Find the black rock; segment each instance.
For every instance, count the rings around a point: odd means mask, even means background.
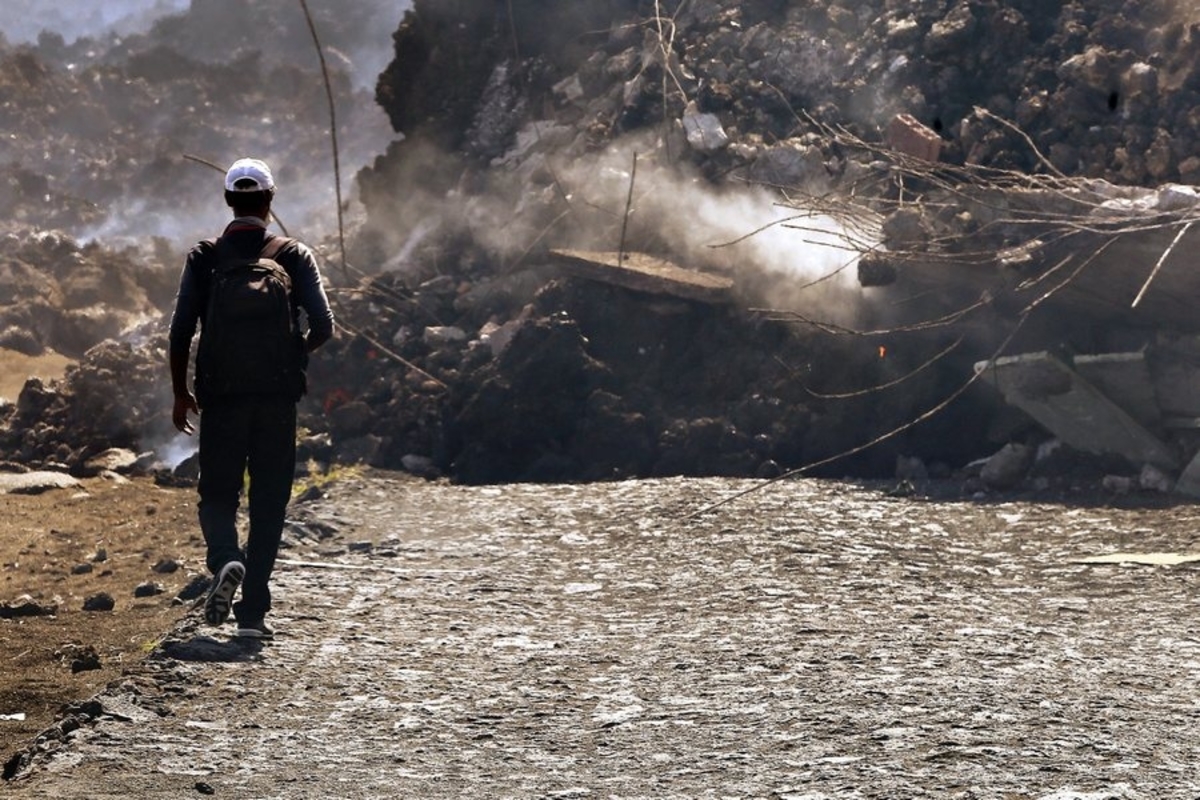
[[[71,672],[75,673],[100,669],[102,666],[99,656],[93,647],[89,646],[79,652],[79,653],[71,662]]]
[[[152,571],[158,574],[171,574],[175,572],[179,569],[179,564],[173,559],[165,558],[160,560],[152,567]]]
[[[186,601],[193,600],[201,596],[207,591],[211,583],[211,577],[206,575],[196,575],[180,591],[177,596],[177,600]]]
[[[83,611],[109,611],[113,610],[115,606],[115,602],[111,595],[105,592],[100,592],[85,599],[83,606]]]

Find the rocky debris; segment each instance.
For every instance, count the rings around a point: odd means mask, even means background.
[[[115,607],[115,601],[111,595],[105,592],[100,592],[89,596],[84,601],[82,607],[83,611],[98,612],[103,612],[112,611]]]
[[[606,253],[566,250],[557,250],[550,253],[559,259],[568,274],[628,288],[645,293],[711,303],[727,303],[733,301],[734,280],[730,277],[686,269],[661,259],[639,253]]]
[[[3,236],[4,252],[0,265],[0,344],[31,356],[54,351],[76,359],[94,345],[106,339],[119,337],[149,318],[158,318],[174,293],[180,267],[164,241],[149,239],[117,251],[96,243],[82,245],[64,233],[25,227]]]
[[[934,329],[877,337],[850,337],[842,324],[817,324],[848,297],[845,290],[805,302],[794,319],[767,318],[753,310],[802,280],[740,265],[725,308],[584,275],[564,276],[553,251],[640,253],[681,266],[692,281],[741,259],[709,241],[684,247],[671,228],[704,229],[695,192],[711,193],[727,215],[747,184],[795,197],[851,196],[877,216],[869,236],[897,252],[928,253],[964,231],[1005,228],[978,208],[956,216],[922,202],[932,183],[907,180],[894,163],[1095,179],[1132,186],[1192,180],[1200,169],[1189,148],[1198,85],[1184,53],[1195,32],[1166,0],[1036,6],[1026,3],[841,3],[665,3],[669,32],[641,2],[559,4],[517,0],[504,8],[417,1],[395,35],[396,58],[380,77],[375,94],[398,138],[358,179],[367,219],[349,230],[350,267],[328,270],[343,335],[314,356],[302,417],[302,472],[354,461],[459,481],[588,480],[682,474],[767,475],[855,452],[817,472],[892,475],[899,454],[957,466],[996,449],[997,400],[973,390],[920,426],[904,427],[958,388],[979,354],[952,354],[925,370],[930,354],[947,349],[954,336]],[[268,144],[300,165],[326,149],[318,111],[299,104],[313,76],[262,51],[213,4],[195,3],[187,15],[120,42],[8,48],[5,93],[24,143],[70,120],[119,151],[110,161],[50,158],[54,164],[89,164],[92,174],[41,175],[18,157],[12,170],[11,254],[0,276],[20,301],[0,310],[0,336],[22,349],[54,348],[80,360],[57,386],[31,381],[13,406],[0,409],[0,457],[34,465],[57,464],[78,472],[111,447],[142,454],[131,470],[159,470],[163,481],[195,479],[195,462],[164,457],[180,440],[169,426],[162,334],[181,255],[153,237],[120,251],[31,228],[97,221],[102,214],[71,198],[92,197],[112,175],[137,176],[142,191],[175,198],[200,167],[165,150],[205,144],[179,125],[164,134],[164,151],[135,159],[108,139],[114,123],[134,128],[152,106],[205,108],[237,86],[238,101],[212,127],[235,143],[246,111],[297,123],[271,127]],[[908,265],[869,259],[857,265],[872,287],[895,281]],[[853,322],[863,330],[887,330],[896,310],[869,306]],[[223,64],[202,57],[218,30],[236,44]],[[1001,229],[994,249],[1012,266],[1028,254]],[[1030,203],[1068,202],[1061,194],[1039,193]],[[70,136],[52,146],[93,152]],[[603,185],[620,191],[599,198],[590,192]]]
[[[487,176],[484,192],[508,181],[524,199],[506,222],[544,236],[548,248],[590,226],[560,170],[545,165],[593,158],[625,137],[651,130],[659,138],[639,151],[645,160],[696,168],[715,188],[745,178],[803,193],[854,192],[856,202],[873,198],[895,210],[883,217],[881,238],[890,248],[918,253],[959,223],[980,226],[981,219],[946,220],[899,203],[880,150],[929,163],[1031,173],[1050,171],[1135,185],[1187,179],[1186,118],[1196,99],[1196,87],[1160,78],[1192,71],[1179,58],[1156,55],[1161,44],[1189,38],[1183,16],[1168,3],[1148,2],[1046,7],[1001,3],[897,7],[881,2],[853,5],[753,3],[679,4],[668,36],[662,37],[637,3],[589,7],[607,23],[575,29],[578,19],[564,18],[565,29],[591,46],[556,52],[553,59],[535,64],[537,48],[514,58],[512,29],[538,2],[516,2],[507,25],[474,12],[418,2],[397,33],[397,60],[380,78],[379,98],[406,139],[361,176],[371,220],[365,238],[405,217],[406,202],[389,187],[413,182],[412,165],[425,162],[425,141],[437,140],[455,151],[458,166]],[[645,447],[626,429],[628,462],[615,465],[600,448],[586,454],[598,468],[581,474],[571,434],[559,430],[554,447],[490,447],[502,426],[476,424],[479,394],[465,406],[468,450],[450,462],[449,474],[464,480],[478,450],[504,451],[487,480],[502,474],[586,475],[734,469],[748,475],[769,461],[790,465],[818,460],[812,432],[848,427],[832,435],[845,445],[889,429],[854,403],[836,410],[807,396],[798,402],[811,428],[786,432],[801,457],[753,450],[758,431],[738,430],[730,403],[687,404],[661,384],[644,393],[611,383],[604,389],[646,420],[653,446]],[[906,387],[908,408],[930,408],[970,374],[970,364],[950,358],[943,374],[960,378]],[[992,449],[979,424],[959,427],[955,436],[964,446],[950,460]],[[597,344],[605,336],[579,318],[588,356],[617,372]],[[859,388],[872,385],[870,362],[860,357],[845,362]],[[453,188],[429,173],[415,180],[421,197]],[[910,448],[901,435],[889,457],[872,461],[876,470],[899,452],[929,452],[930,439]],[[702,341],[714,372],[723,369],[720,340]],[[576,135],[532,140],[521,132],[531,126],[538,130],[574,130]],[[849,149],[831,130],[849,131],[876,148]],[[506,126],[496,125],[495,88],[505,87]],[[947,341],[905,339],[904,345],[927,354]],[[744,383],[748,393],[776,394],[770,380]],[[653,394],[681,412],[673,420],[645,397]],[[877,286],[894,278],[894,266],[878,261]],[[434,96],[449,116],[420,114]],[[587,414],[569,389],[562,409]],[[470,56],[451,65],[447,52],[466,52],[469,31]],[[1108,124],[1116,115],[1145,121],[1129,125]],[[617,312],[608,324],[626,326],[632,318]],[[535,443],[548,429],[526,432]],[[482,238],[464,230],[472,246]],[[386,441],[376,453],[388,461]],[[457,77],[445,90],[446,72]],[[571,224],[553,225],[564,214]]]
[[[253,661],[262,644],[256,640],[242,639],[218,639],[206,634],[198,634],[192,631],[193,635],[185,636],[178,632],[161,646],[154,655],[159,658],[172,659],[183,662],[238,662]]]
[[[146,472],[159,465],[159,459],[148,459],[138,454],[172,438],[173,429],[170,422],[169,381],[165,373],[165,335],[143,336],[141,342],[105,340],[90,348],[77,365],[70,366],[64,379],[48,384],[36,378],[27,382],[14,407],[0,410],[0,451],[26,464],[62,465],[73,474],[54,477],[54,485],[77,486],[77,478],[108,474]],[[27,476],[0,476],[0,484],[38,486],[38,479]],[[45,482],[47,473],[37,473]]]
[[[64,646],[55,652],[55,657],[65,664],[69,664],[72,673],[102,669],[101,658],[92,645],[80,645],[71,643]]]
[[[136,586],[132,595],[136,598],[141,598],[152,597],[164,593],[164,589],[159,583],[148,581]]]
[[[309,186],[315,157],[328,158],[328,116],[320,68],[303,12],[285,0],[267,0],[240,14],[217,2],[195,2],[180,13],[161,17],[148,32],[69,41],[49,32],[32,45],[0,44],[0,95],[9,129],[23,132],[0,143],[3,166],[0,170],[0,229],[22,227],[123,233],[139,237],[187,230],[192,240],[206,234],[194,227],[222,210],[216,173],[186,155],[224,164],[247,152],[273,152],[280,186]],[[366,89],[352,84],[349,58],[378,23],[379,11],[370,4],[346,5],[320,0],[309,3],[329,55],[326,60],[337,96],[343,163],[363,163],[384,145],[383,120]],[[286,220],[286,208],[302,209],[306,221],[314,204],[298,196],[278,209]],[[96,281],[93,287],[116,289],[116,281]],[[167,203],[147,203],[147,198],[171,198]],[[171,259],[172,276],[178,274],[178,261]],[[248,117],[266,124],[246,125]]]
[[[176,599],[179,602],[186,602],[193,601],[205,595],[211,584],[212,579],[210,575],[198,574],[191,578],[188,582],[177,594]]]
[[[936,132],[921,123],[910,114],[897,114],[886,127],[885,140],[888,146],[900,153],[934,163],[939,160],[943,140]]]
[[[95,477],[105,472],[130,473],[139,461],[139,455],[131,450],[123,448],[110,448],[86,460],[78,472],[78,477]]]
[[[995,489],[1011,489],[1023,480],[1033,462],[1034,450],[1028,446],[1011,442],[984,462],[980,471],[980,477],[987,487]]]
[[[55,616],[58,612],[58,604],[52,602],[46,603],[38,601],[28,595],[23,595],[10,602],[0,603],[0,619],[13,619],[25,617],[46,616]]]
[[[80,485],[78,480],[68,474],[61,472],[42,470],[20,473],[0,473],[0,493],[25,494],[38,494],[56,489],[76,488]]]

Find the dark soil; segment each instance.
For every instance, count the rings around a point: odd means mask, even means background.
[[[54,615],[0,618],[0,756],[7,761],[33,737],[50,726],[64,706],[90,697],[148,654],[188,607],[173,600],[190,581],[205,570],[195,515],[194,490],[158,487],[149,478],[129,481],[99,478],[85,481],[79,489],[58,489],[35,495],[0,494],[0,607],[18,605],[17,600],[26,594],[40,606],[57,609]],[[104,592],[115,600],[112,611],[83,611],[85,599]],[[146,583],[156,583],[161,593],[135,598],[135,588]],[[90,661],[99,668],[72,670]],[[168,559],[178,567],[167,573]],[[96,559],[102,549],[106,558]]]

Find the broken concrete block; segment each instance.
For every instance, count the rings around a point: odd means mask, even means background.
[[[939,161],[942,142],[940,136],[930,128],[922,124],[910,114],[897,114],[889,123],[885,137],[887,144],[893,149],[914,157],[933,162]]]
[[[982,377],[1002,391],[1007,402],[1021,409],[1063,442],[1084,452],[1119,455],[1138,468],[1147,463],[1171,472],[1178,467],[1176,456],[1168,446],[1093,385],[1048,352],[1037,352],[977,363],[975,367]]]

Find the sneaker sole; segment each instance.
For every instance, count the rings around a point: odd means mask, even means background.
[[[239,628],[235,633],[236,638],[242,638],[264,640],[272,640],[275,634],[265,634],[257,629],[249,628]]]
[[[238,562],[232,562],[225,565],[218,574],[215,585],[205,602],[205,620],[212,625],[221,625],[229,616],[232,609],[232,600],[245,575],[245,566]]]

